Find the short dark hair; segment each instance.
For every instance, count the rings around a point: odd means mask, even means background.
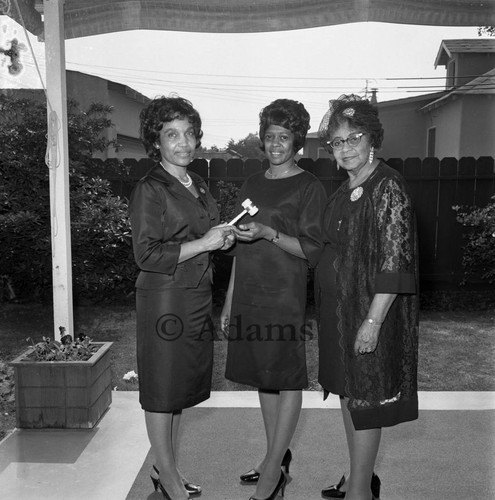
[[[346,124],[350,127],[361,130],[369,135],[370,139],[370,145],[376,149],[380,148],[383,140],[384,132],[383,128],[378,116],[378,109],[366,99],[351,93],[350,95],[341,95],[338,99],[330,101],[330,108],[324,116],[319,127],[318,133],[321,144],[328,149],[328,142],[331,138],[334,131],[342,125]]]
[[[151,159],[160,160],[160,151],[156,147],[159,138],[163,123],[170,122],[176,119],[188,119],[193,128],[196,139],[196,148],[200,147],[203,134],[201,128],[202,124],[200,116],[197,110],[193,107],[191,102],[186,99],[179,97],[166,97],[160,96],[152,100],[140,113],[140,136],[147,154]]]
[[[259,115],[260,122],[259,125],[259,135],[261,142],[261,150],[265,151],[264,142],[264,136],[266,131],[270,125],[277,125],[291,131],[294,135],[294,139],[293,148],[294,152],[299,151],[304,145],[306,135],[310,127],[310,116],[302,103],[289,99],[277,99],[262,109]]]

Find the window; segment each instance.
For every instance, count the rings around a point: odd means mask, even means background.
[[[433,127],[428,129],[427,143],[427,156],[430,157],[435,157],[435,147],[436,131],[436,127]]]

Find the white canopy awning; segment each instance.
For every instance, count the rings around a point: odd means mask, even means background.
[[[290,30],[367,21],[406,24],[456,26],[478,26],[495,25],[495,0],[474,1],[470,0],[179,0],[120,0],[64,0],[64,22],[66,39],[113,32],[142,29],[218,33],[242,33]],[[41,35],[44,29],[41,18],[42,2],[33,0],[8,0],[0,4],[0,10],[20,22],[20,17],[15,4],[19,6],[27,29],[34,34]]]

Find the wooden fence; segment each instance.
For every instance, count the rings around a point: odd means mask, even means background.
[[[456,214],[452,206],[485,206],[495,194],[495,182],[494,159],[490,157],[477,158],[467,157],[462,159],[446,158],[440,160],[436,158],[427,158],[423,160],[416,158],[400,159],[394,158],[386,160],[388,164],[399,171],[406,179],[415,203],[418,224],[420,259],[421,285],[423,289],[462,289],[459,285],[463,278],[462,259],[464,241],[463,236],[467,230],[456,221]],[[268,166],[265,162],[252,159],[244,161],[239,159],[213,159],[209,161],[202,159],[196,159],[190,168],[206,179],[214,196],[218,193],[217,184],[220,180],[233,183],[240,186],[246,177]],[[304,158],[299,160],[299,166],[313,173],[320,179],[330,196],[347,177],[345,172],[337,170],[331,159],[312,160]],[[124,160],[130,168],[130,176],[117,178],[113,175],[106,175],[105,171],[114,170],[105,168],[105,162],[101,166],[101,175],[110,179],[115,193],[125,197],[129,196],[135,182],[144,175],[153,164],[149,159],[138,160]],[[473,279],[466,285],[471,289],[487,287],[486,283]]]

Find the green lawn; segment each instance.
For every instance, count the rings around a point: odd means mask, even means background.
[[[419,390],[495,390],[495,309],[481,311],[421,312],[420,324]],[[135,359],[135,312],[132,305],[96,307],[75,307],[74,318],[76,333],[83,331],[95,340],[115,342],[112,350],[113,386],[120,390],[135,390],[137,386],[122,379],[125,373],[132,370],[137,371]],[[1,359],[10,360],[27,346],[26,338],[31,337],[36,341],[44,335],[53,335],[52,308],[40,305],[26,305],[2,304],[0,310]],[[237,390],[239,386],[224,379],[223,374],[227,343],[222,335],[215,344],[215,368],[213,382],[213,390]],[[319,389],[316,380],[318,359],[317,348],[317,337],[307,342],[307,355],[310,383],[310,389]]]
[[[418,377],[419,389],[423,391],[495,391],[495,308],[482,311],[421,312],[420,321],[419,373]],[[26,338],[31,337],[36,341],[43,336],[53,336],[53,320],[51,307],[36,305],[0,304],[0,439],[5,435],[5,431],[15,427],[15,411],[12,387],[12,371],[6,363],[25,349],[27,345]],[[135,313],[133,305],[103,306],[77,307],[73,310],[76,333],[83,331],[96,341],[112,341],[112,386],[118,390],[137,390],[137,381],[123,381],[123,375],[132,370],[137,371],[135,356]],[[215,358],[213,380],[213,390],[233,390],[252,389],[226,380],[223,375],[228,342],[220,335],[215,344]],[[316,336],[307,342],[307,360],[310,383],[309,389],[318,390],[317,376],[318,354]]]

